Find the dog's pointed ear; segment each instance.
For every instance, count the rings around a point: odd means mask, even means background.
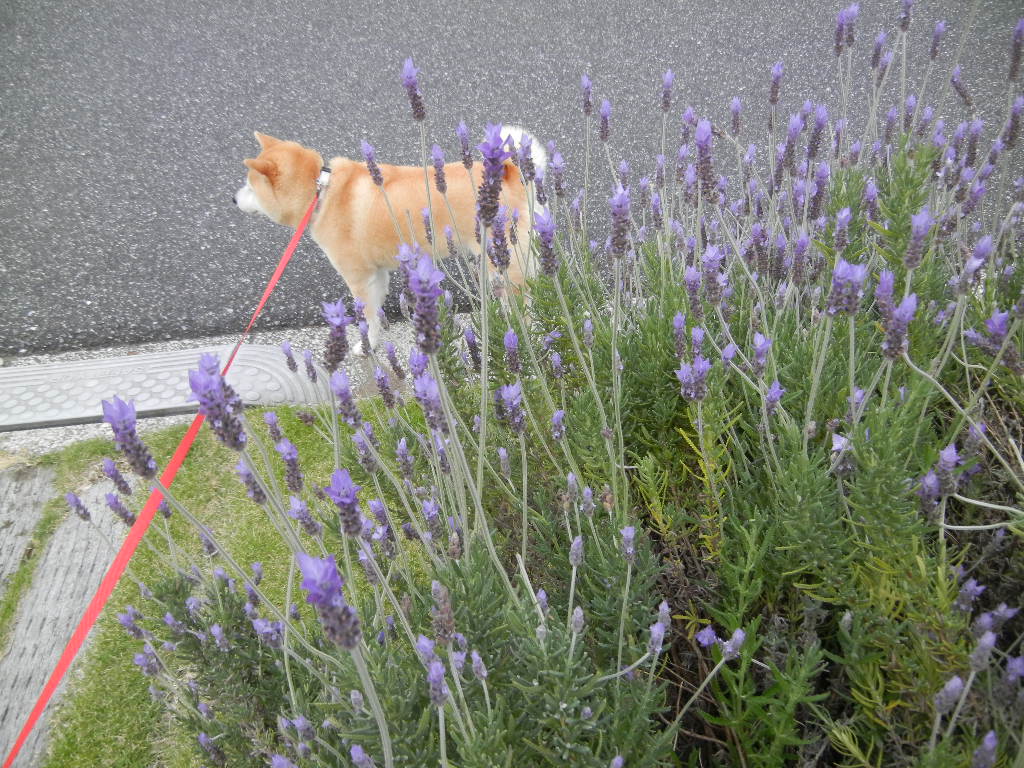
[[[268,177],[272,176],[276,168],[273,162],[267,159],[259,158],[248,158],[243,161],[247,167],[256,172]]]
[[[277,143],[280,143],[281,140],[269,135],[262,133],[258,131],[254,131],[255,138],[260,145],[262,149],[266,149],[271,146]]]

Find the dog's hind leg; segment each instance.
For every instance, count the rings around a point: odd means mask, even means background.
[[[377,348],[380,338],[382,325],[379,312],[383,305],[389,289],[391,270],[384,268],[378,268],[367,281],[366,296],[363,300],[365,305],[365,313],[368,326],[368,331],[371,347]]]

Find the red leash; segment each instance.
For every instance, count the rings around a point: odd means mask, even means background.
[[[3,768],[10,768],[27,738],[33,729],[90,631],[100,615],[141,540],[148,528],[163,496],[161,491],[154,488],[81,619],[48,680],[18,738],[3,764]],[[223,368],[222,375],[226,374],[278,282],[308,224],[319,198],[319,185],[317,194],[293,235],[252,316]],[[169,489],[193,442],[205,418],[202,414],[197,414],[160,478],[161,485]]]

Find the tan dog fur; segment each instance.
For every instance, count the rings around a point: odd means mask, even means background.
[[[309,232],[347,284],[353,296],[364,303],[371,344],[375,347],[381,333],[378,311],[387,294],[390,271],[398,267],[399,244],[417,242],[428,254],[434,250],[427,240],[421,212],[428,204],[424,168],[380,164],[386,194],[401,230],[399,235],[380,188],[375,185],[364,163],[337,156],[330,161],[331,176],[312,223]],[[243,160],[248,169],[247,185],[236,194],[236,203],[247,212],[261,211],[279,224],[296,228],[314,198],[316,184],[323,162],[320,154],[295,142],[285,141],[256,132],[261,151],[257,157]],[[446,164],[447,200],[436,191],[433,169],[429,174],[430,203],[433,211],[435,232],[439,234],[438,255],[447,255],[443,232],[450,225],[456,243],[478,255],[481,251],[474,234],[476,205],[475,193],[482,181],[482,163],[472,165],[472,185],[465,169],[459,162]],[[500,202],[510,211],[518,208],[520,231],[530,232],[528,193],[514,164],[507,160]],[[514,249],[507,275],[512,283],[521,286],[531,274],[529,254]]]

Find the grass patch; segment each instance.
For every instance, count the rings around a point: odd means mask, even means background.
[[[128,635],[116,620],[126,604],[140,604],[140,584],[154,584],[167,573],[168,563],[145,543],[154,542],[163,550],[165,534],[174,540],[181,562],[202,562],[206,557],[193,529],[175,516],[165,523],[158,515],[97,624],[52,725],[51,748],[43,765],[47,768],[60,768],[84,765],[125,768],[143,765],[191,766],[195,757],[187,738],[161,716],[161,707],[151,699],[147,682],[132,661],[140,642]],[[246,498],[244,489],[230,468],[235,463],[234,454],[218,444],[208,429],[203,429],[172,487],[173,495],[208,525],[241,563],[262,562],[267,575],[261,587],[272,600],[282,604],[286,595],[289,554],[284,541],[272,531],[261,508]],[[109,441],[97,440],[72,447],[43,459],[57,469],[59,488],[76,487],[113,448]],[[331,461],[329,446],[306,435],[311,431],[283,408],[279,410],[280,421],[301,450],[310,471]],[[159,465],[166,463],[187,427],[176,426],[145,436]],[[61,499],[46,507],[58,518],[53,527],[64,517]],[[260,412],[250,411],[250,429],[263,428]],[[146,500],[143,488],[132,495],[133,510]]]
[[[100,440],[90,440],[78,443],[58,452],[42,457],[38,462],[40,466],[50,467],[55,470],[54,486],[56,496],[45,503],[42,514],[33,531],[18,568],[11,577],[0,599],[0,656],[6,651],[21,599],[32,583],[36,569],[51,537],[69,513],[63,498],[63,490],[77,486],[89,469],[108,447],[108,442]]]

